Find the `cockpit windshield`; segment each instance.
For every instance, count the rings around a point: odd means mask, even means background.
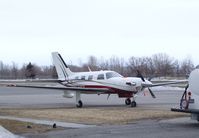
[[[109,79],[115,77],[123,77],[123,76],[116,72],[107,72],[106,75],[106,79]]]

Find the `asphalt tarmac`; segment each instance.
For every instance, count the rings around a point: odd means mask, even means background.
[[[62,131],[55,131],[43,134],[26,134],[22,136],[33,138],[62,138],[66,137],[73,138],[179,138],[198,137],[198,135],[199,123],[189,120],[189,118],[179,118],[181,119],[162,120],[164,121],[151,120],[139,121],[133,124],[126,125],[108,126],[101,126],[89,128],[75,129],[69,129]]]
[[[122,137],[151,138],[159,138],[178,137],[182,138],[193,137],[197,137],[198,133],[199,123],[189,119],[191,118],[185,117],[187,118],[181,118],[166,120],[144,120],[138,121],[132,124],[124,125],[107,125],[85,128],[72,129],[68,129],[60,131],[56,131],[40,134],[23,134],[23,136],[28,137],[35,137],[39,138],[52,137],[82,137],[89,138],[98,137],[96,138],[105,137],[110,137],[118,138]],[[0,108],[36,108],[40,109],[45,108],[75,108],[75,98],[67,99],[62,97],[63,93],[62,91],[48,90],[33,89],[25,88],[16,88],[0,87]],[[137,96],[137,108],[142,107],[142,108],[151,109],[157,108],[158,109],[164,109],[170,112],[170,108],[179,105],[179,100],[183,93],[183,89],[174,89],[168,88],[168,90],[164,89],[155,89],[154,92],[157,98],[153,99],[146,90],[145,94],[141,93]],[[124,103],[124,99],[120,99],[115,95],[111,95],[107,101],[107,95],[82,95],[82,100],[84,103],[84,108],[88,108],[92,107],[96,108],[117,107],[127,107]]]
[[[6,87],[0,87],[0,108],[59,108],[76,107],[75,100],[75,98],[65,98],[61,95],[63,95],[63,91],[55,90],[33,89],[31,88],[26,88]],[[174,106],[179,104],[179,100],[183,92],[183,89],[175,89],[174,87],[172,91],[171,89],[173,88],[168,87],[167,89],[167,87],[163,89],[162,88],[158,89],[157,88],[153,90],[157,98],[152,98],[149,92],[146,90],[145,94],[143,93],[139,93],[136,98],[137,105],[138,107],[140,106],[148,108],[161,108],[169,109]],[[96,95],[82,95],[82,99],[84,106],[84,108],[95,107],[100,107],[121,106],[126,106],[124,103],[125,98],[120,98],[119,99],[117,95],[111,95],[108,99],[107,95],[98,95],[94,94]]]

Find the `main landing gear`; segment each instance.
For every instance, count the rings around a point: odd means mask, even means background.
[[[127,98],[125,101],[126,106],[127,105],[131,105],[131,107],[136,107],[137,105],[137,104],[134,99],[134,97],[132,102],[130,98]]]
[[[80,92],[76,92],[76,107],[78,108],[82,108],[83,106],[83,102],[81,100],[81,96]]]
[[[77,109],[78,108],[82,108],[83,104],[83,103],[80,99],[76,104]]]

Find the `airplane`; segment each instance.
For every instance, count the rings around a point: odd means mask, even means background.
[[[184,82],[185,81],[170,82],[154,84],[150,81],[145,79],[139,71],[137,69],[137,77],[124,77],[118,73],[114,71],[107,70],[97,71],[91,71],[90,68],[88,72],[72,72],[67,65],[60,54],[57,52],[52,52],[52,55],[53,63],[56,69],[58,77],[58,79],[54,80],[42,80],[45,82],[55,82],[59,83],[65,87],[51,86],[34,86],[28,85],[12,84],[7,86],[18,87],[38,88],[43,89],[52,89],[61,90],[65,91],[63,97],[67,98],[71,98],[76,97],[76,107],[79,108],[83,107],[83,103],[81,99],[81,94],[108,94],[108,98],[111,94],[117,94],[119,98],[126,98],[125,100],[125,104],[127,105],[131,105],[131,107],[136,107],[137,105],[136,101],[135,101],[137,93],[142,92],[146,88],[148,89],[150,93],[153,98],[157,98],[156,97],[150,88],[151,87],[161,86],[166,85],[180,83]]]

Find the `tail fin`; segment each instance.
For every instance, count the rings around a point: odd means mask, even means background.
[[[58,75],[58,79],[61,80],[67,80],[69,76],[73,74],[66,64],[61,56],[58,52],[52,52],[52,55],[53,63],[56,69]]]

